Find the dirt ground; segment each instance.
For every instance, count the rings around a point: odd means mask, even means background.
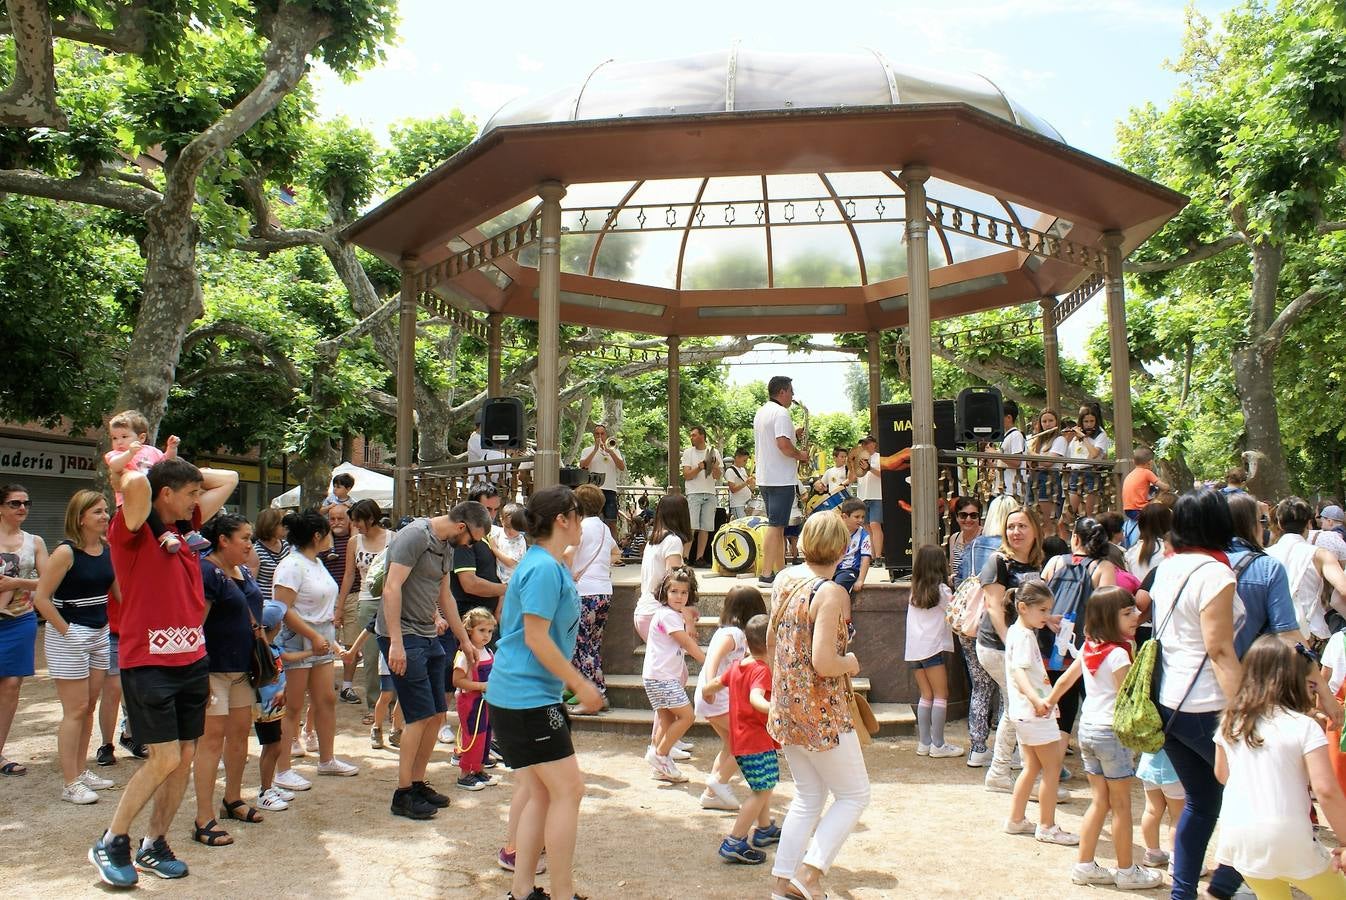
[[[362,767],[355,778],[316,778],[311,754],[295,767],[316,783],[284,812],[269,813],[263,824],[228,823],[236,845],[211,849],[191,842],[192,797],[190,789],[168,837],[193,874],[174,883],[143,874],[140,891],[186,897],[259,896],[309,897],[384,896],[440,898],[503,897],[510,882],[494,861],[505,827],[510,789],[507,772],[502,786],[474,794],[455,789],[447,752],[436,753],[429,780],[452,797],[453,805],[429,823],[392,817],[387,808],[397,775],[394,752],[371,750],[360,723],[363,707],[339,704],[338,755]],[[1076,851],[1001,833],[1010,798],[983,790],[980,770],[968,769],[962,759],[934,760],[916,757],[912,738],[875,743],[865,753],[873,788],[872,802],[825,883],[835,898],[1005,898],[1084,897],[1092,889],[1070,885],[1068,874]],[[700,810],[697,799],[714,746],[702,739],[685,767],[692,781],[678,787],[654,781],[640,758],[644,743],[634,737],[578,731],[576,739],[589,788],[582,811],[577,867],[577,888],[593,898],[768,898],[769,868],[725,864],[715,854],[732,814]],[[12,897],[74,898],[106,892],[84,854],[108,822],[119,793],[106,790],[100,803],[80,808],[60,801],[54,734],[60,708],[48,678],[28,679],[5,755],[29,765],[26,778],[0,778],[0,893]],[[1079,776],[1070,783],[1078,799],[1062,807],[1058,821],[1077,832],[1088,792]],[[136,762],[120,754],[117,766],[95,771],[124,783]],[[787,778],[772,805],[780,821],[792,792]],[[255,751],[245,778],[245,798],[251,799],[257,782]],[[1112,844],[1102,842],[1099,862],[1111,862]],[[963,738],[959,722],[950,740]]]

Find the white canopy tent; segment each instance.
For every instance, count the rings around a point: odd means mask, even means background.
[[[355,483],[350,495],[355,500],[372,499],[383,509],[391,509],[393,502],[394,478],[360,467],[348,462],[344,462],[333,469],[333,476],[343,473],[349,473],[354,479]],[[301,504],[301,489],[298,486],[277,497],[271,503],[272,508],[299,508]]]

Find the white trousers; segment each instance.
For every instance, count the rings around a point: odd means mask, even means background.
[[[772,872],[775,877],[794,878],[802,861],[826,874],[869,802],[870,785],[859,740],[855,731],[841,734],[839,746],[827,751],[811,751],[799,746],[785,746],[783,751],[795,785],[795,794],[785,818]],[[835,800],[824,814],[823,809],[830,791]]]
[[[997,725],[996,736],[993,748],[993,758],[986,777],[998,779],[1010,778],[1012,757],[1018,743],[1015,729],[1008,719],[1008,690],[1005,665],[1005,651],[987,647],[978,643],[977,648],[978,660],[995,681],[1000,691],[1001,714]]]

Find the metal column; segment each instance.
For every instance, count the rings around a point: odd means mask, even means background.
[[[1103,233],[1102,242],[1106,252],[1105,285],[1111,368],[1113,415],[1111,431],[1118,467],[1118,474],[1123,477],[1131,471],[1134,445],[1130,379],[1130,358],[1127,334],[1123,272],[1122,234],[1116,230]]]
[[[488,335],[488,385],[487,396],[493,398],[501,395],[501,374],[502,314],[498,312],[492,312],[487,315]]]
[[[415,399],[414,394],[415,341],[416,337],[418,257],[406,254],[401,260],[402,276],[399,309],[399,339],[397,372],[396,459],[394,505],[394,522],[408,514],[410,507],[409,487],[412,456]]]
[[[877,408],[881,402],[881,375],[880,334],[876,331],[868,331],[867,336],[868,396],[870,421],[869,434],[877,436],[878,430],[878,417]]]
[[[1061,413],[1061,375],[1058,340],[1056,326],[1056,308],[1059,302],[1053,297],[1044,297],[1039,301],[1042,311],[1042,333],[1044,349],[1044,367],[1046,395],[1046,406]]]
[[[541,207],[538,296],[538,352],[536,414],[536,446],[534,468],[535,489],[540,489],[556,485],[559,481],[559,410],[558,389],[559,367],[559,294],[561,215],[560,199],[565,195],[565,187],[557,181],[545,181],[540,186]]]
[[[679,357],[680,353],[680,337],[670,335],[667,339],[667,384],[668,406],[668,487],[671,492],[682,493],[680,430],[681,425]]]
[[[900,172],[905,197],[908,293],[908,325],[910,340],[910,370],[912,401],[912,430],[911,471],[913,519],[912,550],[938,541],[938,485],[937,450],[934,438],[932,348],[929,284],[928,229],[925,184],[930,171],[923,165],[908,165]],[[891,555],[902,553],[902,548],[887,548]]]

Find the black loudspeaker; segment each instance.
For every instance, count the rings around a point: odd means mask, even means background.
[[[573,489],[581,485],[590,483],[590,474],[587,470],[575,467],[563,467],[559,469],[558,479],[560,484],[566,487]]]
[[[1002,395],[997,387],[967,388],[961,391],[957,400],[957,430],[958,440],[965,443],[980,442],[998,442],[1004,438],[1004,417]]]
[[[524,407],[521,399],[513,397],[488,398],[484,403],[481,412],[481,445],[483,449],[518,449],[524,447]]]

